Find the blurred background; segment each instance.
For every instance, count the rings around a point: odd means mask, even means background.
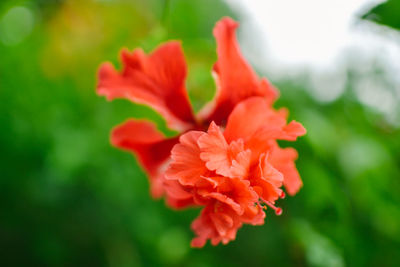
[[[0,266],[318,266],[400,266],[400,0],[381,1],[355,0],[350,1],[184,0],[1,0],[0,8]],[[278,203],[285,212],[279,217],[268,211],[265,226],[245,226],[239,230],[236,241],[215,247],[208,244],[202,249],[190,249],[190,240],[193,236],[189,226],[200,210],[171,211],[162,200],[154,201],[149,195],[149,186],[144,173],[130,154],[113,148],[109,143],[109,129],[130,117],[153,119],[166,134],[173,135],[161,117],[151,109],[122,100],[109,102],[95,94],[97,68],[101,62],[108,60],[119,66],[118,55],[122,47],[142,47],[148,52],[165,40],[176,39],[182,40],[189,68],[187,86],[195,111],[211,99],[215,89],[210,70],[216,58],[212,29],[216,21],[227,14],[240,22],[239,39],[245,55],[260,75],[268,77],[280,89],[281,95],[275,107],[286,106],[291,112],[291,118],[302,122],[309,132],[296,143],[283,143],[297,148],[300,155],[297,165],[305,185],[296,197],[289,197]]]

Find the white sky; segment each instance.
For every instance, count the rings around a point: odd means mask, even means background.
[[[309,90],[312,96],[321,101],[333,101],[342,94],[345,89],[347,76],[346,71],[349,58],[356,59],[357,69],[361,74],[361,80],[354,85],[358,97],[361,102],[382,112],[389,116],[393,116],[400,101],[400,34],[393,30],[360,20],[359,16],[383,0],[250,0],[225,0],[240,16],[239,40],[246,56],[254,66],[273,79],[288,78],[293,78],[306,72],[309,76]],[[385,84],[370,77],[369,73],[372,71],[377,58],[383,62],[384,72],[391,82]]]
[[[355,38],[355,30],[358,14],[381,1],[373,0],[293,0],[226,0],[242,17],[241,37],[247,46],[257,46],[259,50],[263,50],[270,60],[276,60],[278,64],[289,65],[297,65],[310,64],[316,66],[331,64],[344,48],[351,46]]]

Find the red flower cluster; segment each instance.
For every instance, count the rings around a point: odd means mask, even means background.
[[[152,123],[147,121],[129,120],[113,130],[111,138],[113,145],[133,152],[147,172],[150,178],[152,195],[157,198],[165,195],[168,205],[174,208],[185,208],[191,206],[204,206],[200,216],[192,223],[192,228],[197,235],[192,241],[192,246],[202,247],[209,238],[214,246],[220,242],[225,244],[235,238],[237,230],[245,223],[256,225],[263,224],[265,215],[262,204],[273,208],[278,215],[282,210],[274,206],[275,201],[284,195],[281,186],[285,186],[287,192],[292,196],[300,189],[302,183],[294,163],[298,153],[292,148],[281,149],[277,143],[278,139],[293,141],[298,137],[305,134],[305,130],[300,123],[293,121],[287,124],[287,110],[273,110],[272,105],[277,96],[277,92],[265,78],[260,80],[241,55],[235,36],[236,22],[229,18],[225,18],[218,22],[214,30],[214,35],[217,41],[218,60],[213,69],[216,78],[217,88],[216,97],[197,116],[193,114],[185,88],[186,68],[183,52],[178,42],[169,42],[161,46],[148,56],[141,50],[136,50],[131,53],[125,50],[122,53],[123,70],[120,74],[108,62],[102,65],[99,72],[98,94],[104,95],[110,100],[117,98],[126,98],[136,103],[147,104],[163,115],[170,127],[181,131],[182,135],[171,138],[167,138],[160,133]]]

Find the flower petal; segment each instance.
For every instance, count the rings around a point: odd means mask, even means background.
[[[257,205],[253,206],[248,206],[245,210],[244,214],[241,217],[241,219],[243,223],[247,223],[253,225],[260,225],[264,224],[265,214],[265,213],[260,205]]]
[[[285,187],[289,195],[294,195],[299,191],[303,184],[298,171],[295,164],[295,160],[297,159],[298,155],[296,150],[292,148],[280,148],[276,143],[275,146],[271,153],[269,158],[271,163],[277,170],[283,174],[284,178],[283,184]]]
[[[196,183],[207,171],[205,164],[200,158],[200,148],[198,147],[197,140],[205,133],[198,131],[191,131],[182,135],[179,139],[180,143],[176,144],[171,151],[171,155],[172,161],[169,166],[166,172],[166,178],[172,180],[177,180],[183,185],[195,185]]]
[[[284,179],[282,174],[277,170],[269,163],[268,158],[265,154],[262,154],[259,160],[259,173],[256,174],[254,178],[251,182],[257,192],[262,199],[273,202],[278,199],[282,192],[281,188]]]
[[[166,200],[168,205],[173,208],[178,209],[186,208],[186,207],[195,205],[192,193],[178,182],[179,181],[173,180],[169,180],[165,179],[163,185],[165,189],[166,193]]]
[[[283,126],[285,123],[285,119],[282,121],[274,121],[276,120],[275,116],[272,116],[274,112],[270,106],[266,102],[263,98],[259,97],[252,97],[245,100],[238,104],[229,116],[224,135],[228,142],[242,138],[249,138],[257,131],[262,127],[266,125],[276,125],[278,124]]]
[[[152,194],[155,197],[160,197],[163,192],[161,169],[168,159],[170,155],[171,148],[177,143],[178,138],[174,138],[166,139],[161,133],[157,131],[156,127],[152,122],[131,119],[114,128],[111,135],[111,143],[117,147],[131,152],[137,156],[138,160],[150,177]]]
[[[211,198],[216,200],[227,205],[239,215],[242,215],[244,211],[248,206],[252,206],[259,199],[257,194],[250,185],[250,183],[248,180],[244,180],[240,178],[224,178],[222,184],[221,182],[217,189],[211,188],[205,189],[198,191],[201,196],[205,198]]]
[[[306,134],[306,130],[301,123],[295,121],[291,121],[289,124],[283,127],[283,132],[284,134],[280,139],[291,141],[294,141],[298,138],[296,137],[302,136]]]
[[[260,154],[269,150],[272,142],[276,139],[294,141],[299,135],[304,135],[306,131],[300,123],[293,121],[286,125],[286,120],[287,112],[284,110],[275,111],[262,97],[251,97],[238,104],[229,116],[224,135],[227,141],[243,138],[245,143],[245,147],[253,152],[251,161],[258,160]]]
[[[216,202],[208,205],[203,209],[199,216],[193,222],[191,227],[197,236],[193,239],[191,243],[192,247],[203,247],[208,239],[212,240],[211,241],[212,245],[216,245],[222,241],[225,244],[232,240],[236,238],[237,231],[242,225],[240,218],[230,207],[220,203]]]
[[[219,201],[220,202],[224,203],[229,206],[238,214],[243,214],[244,210],[240,205],[239,203],[235,202],[235,200],[227,196],[227,195],[216,192],[212,192],[202,195],[205,197],[212,198]]]
[[[214,213],[209,215],[214,224],[215,228],[220,236],[225,236],[230,228],[233,226],[233,219],[228,215],[224,213]]]
[[[147,104],[163,115],[170,127],[179,130],[183,130],[188,128],[195,124],[195,120],[193,114],[185,87],[185,81],[187,72],[186,65],[182,49],[180,43],[176,41],[172,41],[166,43],[158,48],[148,56],[140,49],[135,50],[131,53],[124,49],[121,54],[123,69],[120,74],[110,63],[105,63],[100,67],[98,75],[99,79],[97,90],[97,94],[106,96],[109,101],[116,98],[126,98],[136,103]]]
[[[227,177],[243,177],[247,175],[250,164],[251,152],[250,150],[245,150],[243,142],[241,139],[232,142],[228,145],[219,127],[212,121],[207,133],[201,136],[198,140],[198,144],[201,150],[200,158],[206,162],[206,166],[209,170],[214,171],[218,174]]]
[[[264,222],[265,214],[260,206],[251,206],[246,208],[244,214],[241,216],[236,213],[230,206],[219,202],[215,202],[207,205],[201,212],[200,216],[193,221],[192,228],[197,236],[192,240],[191,247],[203,247],[208,239],[210,239],[212,245],[216,245],[221,242],[225,244],[235,239],[238,230],[245,222],[254,225],[262,225]]]
[[[217,43],[217,51],[218,59],[214,66],[213,70],[215,75],[217,86],[217,91],[214,100],[205,107],[200,113],[200,117],[209,121],[214,121],[218,124],[222,124],[226,119],[236,104],[245,99],[252,96],[263,96],[270,104],[277,98],[278,94],[275,88],[265,78],[260,81],[257,75],[241,54],[235,33],[238,23],[231,19],[226,17],[217,22],[213,32]]]

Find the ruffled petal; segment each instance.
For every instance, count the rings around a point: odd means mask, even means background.
[[[182,135],[179,139],[180,143],[176,144],[171,151],[171,155],[172,161],[169,166],[166,172],[166,178],[172,180],[177,180],[183,185],[189,185],[194,186],[199,179],[207,172],[207,169],[204,162],[200,158],[200,149],[197,143],[198,139],[205,133],[198,131],[191,131]]]
[[[264,222],[265,214],[260,206],[251,206],[247,207],[242,215],[238,215],[229,205],[217,201],[206,206],[202,211],[199,217],[194,220],[192,224],[192,230],[195,232],[196,236],[191,243],[192,247],[203,247],[208,239],[210,240],[212,245],[216,245],[220,243],[226,244],[236,238],[237,231],[245,222],[254,225],[262,225]]]
[[[213,122],[209,126],[208,132],[201,136],[198,140],[198,145],[201,151],[200,156],[201,159],[206,162],[206,165],[209,170],[214,171],[216,170],[218,174],[225,175],[220,172],[224,172],[224,169],[228,168],[230,164],[229,165],[229,160],[227,155],[228,145],[218,126]]]
[[[210,192],[202,195],[204,196],[202,197],[212,198],[219,201],[220,202],[224,203],[229,206],[237,213],[240,215],[241,214],[244,212],[244,208],[240,206],[240,204],[236,202],[235,201],[235,200],[227,196],[227,195],[216,192]]]
[[[147,121],[131,119],[114,128],[111,135],[111,143],[117,147],[131,152],[137,156],[139,162],[149,175],[151,184],[151,189],[153,197],[160,197],[163,192],[163,181],[162,168],[166,163],[169,158],[172,147],[178,142],[178,138],[174,138],[166,139],[164,135],[158,131],[153,123]]]
[[[230,115],[224,133],[227,142],[241,138],[245,141],[245,148],[252,150],[252,162],[259,159],[259,155],[269,150],[275,139],[294,141],[299,135],[304,135],[306,131],[300,123],[293,121],[286,125],[286,120],[287,112],[284,110],[275,111],[262,97],[252,97],[243,101],[237,105]]]
[[[197,141],[201,151],[200,158],[205,162],[208,169],[215,172],[220,175],[228,177],[244,177],[247,175],[250,164],[251,152],[250,150],[245,150],[243,142],[241,139],[232,142],[228,145],[219,127],[212,121],[207,133],[201,136]]]
[[[241,220],[243,223],[247,223],[253,225],[264,225],[265,213],[260,205],[253,205],[255,206],[250,206],[246,207],[246,208],[242,216],[241,215]]]
[[[282,189],[280,189],[284,180],[283,175],[270,164],[265,154],[262,154],[259,161],[259,165],[258,172],[254,174],[254,179],[251,180],[252,185],[260,197],[264,200],[273,202],[279,198],[282,193]]]
[[[283,174],[284,178],[283,183],[289,195],[294,195],[299,191],[303,184],[298,171],[295,164],[295,160],[297,159],[298,155],[296,150],[292,148],[280,148],[276,143],[270,155],[269,159],[271,163],[277,170]]]
[[[238,178],[224,178],[223,181],[219,185],[217,191],[213,188],[204,189],[198,192],[202,197],[206,198],[210,198],[214,199],[231,207],[238,215],[242,215],[244,211],[248,206],[252,206],[258,200],[258,196],[251,186],[249,181]]]
[[[125,98],[137,103],[149,105],[164,116],[169,126],[174,129],[181,130],[187,129],[196,124],[185,87],[185,82],[187,69],[182,49],[180,43],[176,41],[172,41],[166,43],[158,48],[148,56],[140,49],[135,50],[131,53],[124,49],[121,54],[123,66],[122,72],[117,72],[111,63],[104,63],[100,68],[98,74],[98,79],[97,94],[105,96],[109,100],[117,98]]]
[[[194,232],[195,232],[196,236],[196,237],[192,239],[191,244],[192,247],[200,248],[204,246],[206,244],[207,240],[215,236],[217,236],[217,233],[215,229],[214,224],[209,215],[212,211],[212,206],[206,206],[201,212],[199,216],[192,222],[191,227]]]
[[[271,103],[277,98],[278,94],[275,88],[265,78],[260,81],[257,75],[241,54],[235,33],[238,23],[231,19],[226,17],[217,22],[213,32],[217,43],[217,51],[218,59],[214,66],[213,70],[216,78],[217,90],[214,100],[205,107],[200,113],[201,117],[209,121],[214,121],[218,124],[224,123],[226,119],[236,104],[245,99],[252,96],[261,96],[265,98],[268,103]]]
[[[214,224],[214,226],[220,236],[225,236],[227,235],[229,230],[233,225],[233,221],[232,217],[224,213],[211,213],[210,216],[211,219]]]
[[[197,236],[192,240],[191,245],[193,247],[203,247],[207,240],[211,240],[211,245],[216,245],[221,242],[224,244],[228,243],[230,241],[235,239],[237,231],[242,225],[241,219],[230,207],[220,203],[216,202],[217,203],[212,203],[204,208],[201,213],[199,217],[194,220],[192,224],[192,229]]]
[[[272,166],[268,160],[268,157],[264,155],[264,156],[260,158],[260,169],[262,177],[267,180],[272,185],[277,189],[282,186],[283,179],[283,175],[277,170]]]
[[[174,180],[169,180],[165,179],[163,185],[166,192],[166,201],[169,206],[176,209],[180,209],[185,208],[189,206],[195,206],[195,201],[194,203],[193,195],[190,188],[186,188],[179,183],[178,181]]]

